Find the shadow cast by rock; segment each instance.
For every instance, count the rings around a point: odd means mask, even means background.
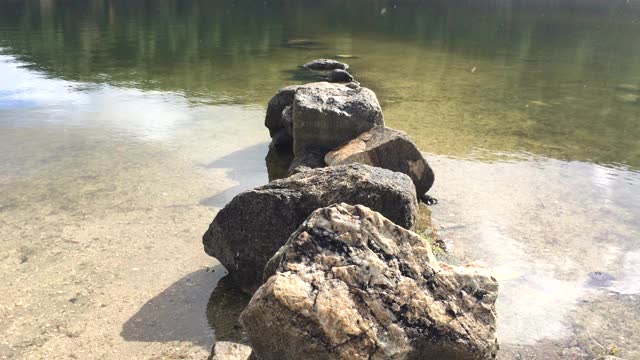
[[[212,270],[202,269],[188,274],[144,304],[137,313],[124,324],[120,335],[127,341],[154,342],[188,341],[205,348],[210,349],[213,343],[213,335],[207,320],[206,313],[210,295],[221,277],[227,273],[222,265],[217,265]]]
[[[268,182],[268,178],[265,167],[265,156],[268,150],[268,143],[260,143],[231,153],[210,163],[206,167],[210,169],[228,169],[226,176],[239,184],[210,197],[203,199],[199,202],[201,205],[213,207],[221,207],[227,204],[234,196],[243,191],[249,189],[262,185]]]
[[[217,286],[211,294],[207,306],[206,313],[209,326],[214,329],[215,337],[215,341],[225,341],[243,344],[248,344],[248,339],[244,331],[238,321],[240,315],[250,301],[251,297],[235,286],[229,277],[222,278]]]

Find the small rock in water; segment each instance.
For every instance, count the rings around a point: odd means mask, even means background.
[[[349,68],[349,65],[335,60],[329,59],[317,59],[302,65],[306,68],[310,70],[331,70],[338,69],[345,70]]]
[[[622,94],[617,96],[616,98],[620,101],[624,103],[631,104],[636,104],[640,103],[640,95],[632,94],[628,93],[626,94]]]
[[[287,41],[286,45],[289,46],[295,47],[296,46],[304,47],[305,46],[311,46],[320,44],[320,42],[309,39],[302,38],[300,39],[291,39]]]
[[[339,54],[335,56],[336,58],[345,59],[353,59],[358,58],[357,56],[349,54]]]
[[[339,69],[335,69],[330,72],[327,77],[328,81],[334,83],[346,83],[350,82],[354,80],[353,76],[351,74],[344,70]]]
[[[616,87],[617,90],[630,91],[640,92],[640,87],[639,85],[629,84],[621,84],[617,86]]]
[[[595,271],[588,274],[589,279],[588,281],[588,285],[594,287],[608,287],[615,278],[615,277],[610,274],[606,272]]]

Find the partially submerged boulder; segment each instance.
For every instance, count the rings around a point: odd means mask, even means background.
[[[282,114],[284,109],[288,106],[292,105],[295,93],[300,86],[301,85],[291,85],[293,86],[288,86],[281,89],[272,97],[268,104],[265,119],[265,127],[269,128],[270,136],[273,137],[279,131],[284,128],[282,121]]]
[[[219,260],[229,271],[232,278],[242,290],[252,293],[262,282],[262,275],[265,264],[307,217],[316,209],[340,202],[365,205],[380,212],[399,225],[408,229],[413,228],[416,222],[417,204],[415,192],[410,178],[404,174],[360,164],[322,168],[304,171],[284,179],[274,181],[264,186],[241,193],[237,196],[217,214],[203,238],[205,252]]]
[[[321,70],[319,71],[328,70],[332,70],[336,69],[347,70],[349,67],[349,65],[345,63],[330,59],[316,59],[305,64],[302,66],[310,70]]]
[[[262,360],[321,359],[493,359],[497,352],[495,303],[498,289],[496,280],[479,267],[453,267],[437,261],[428,242],[416,234],[396,225],[378,213],[364,206],[340,204],[314,211],[273,258],[265,270],[266,282],[258,290],[240,317],[240,322],[247,332],[255,355]]]
[[[348,83],[354,80],[353,76],[348,72],[344,70],[338,69],[337,69],[330,71],[327,77],[328,82],[339,83]]]
[[[293,135],[294,143],[293,150],[296,155],[310,149],[327,152],[367,131],[374,127],[384,125],[383,114],[375,93],[369,89],[362,87],[353,88],[343,84],[323,82],[306,84],[297,89],[293,101]]]
[[[376,127],[338,148],[326,154],[325,159],[326,164],[330,166],[359,163],[380,167],[406,174],[411,178],[414,183],[418,196],[425,194],[432,186],[434,182],[434,172],[417,147],[404,132],[385,127]]]

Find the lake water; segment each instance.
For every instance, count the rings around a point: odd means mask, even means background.
[[[514,1],[357,1],[328,1],[0,0],[0,294],[0,355],[9,358],[201,358],[209,352],[216,331],[219,340],[238,341],[233,319],[246,299],[231,293],[211,293],[224,270],[202,252],[200,237],[218,209],[240,191],[268,182],[264,159],[269,139],[263,124],[265,104],[280,86],[315,80],[298,66],[318,57],[344,56],[357,80],[377,93],[388,125],[406,131],[424,151],[437,175],[432,194],[441,202],[432,208],[441,235],[453,243],[453,256],[481,261],[494,269],[501,286],[498,302],[500,359],[589,359],[615,347],[624,358],[640,359],[640,29],[640,1]]]

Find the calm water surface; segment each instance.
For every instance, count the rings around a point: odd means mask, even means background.
[[[16,358],[73,352],[87,343],[105,345],[98,329],[73,330],[88,310],[73,313],[38,290],[55,283],[65,291],[82,293],[89,303],[109,292],[132,301],[116,309],[123,319],[102,323],[113,349],[153,357],[130,344],[161,344],[188,343],[207,349],[213,340],[204,311],[220,340],[239,341],[233,326],[237,294],[214,293],[205,310],[215,280],[196,286],[207,277],[202,269],[210,260],[195,260],[185,253],[200,253],[199,237],[216,211],[240,191],[267,182],[264,159],[269,134],[262,126],[265,103],[280,86],[314,80],[297,66],[317,57],[347,56],[355,78],[378,93],[388,125],[407,131],[424,151],[438,175],[432,194],[441,200],[433,209],[442,236],[452,241],[454,254],[466,260],[479,260],[494,268],[501,285],[498,307],[502,359],[591,358],[615,344],[627,358],[640,359],[640,15],[640,1],[262,1],[18,1],[0,0],[0,275],[4,279],[0,329],[9,340],[0,345],[0,353]],[[79,261],[90,269],[112,269],[84,271],[90,276],[56,283],[51,270],[75,267]],[[42,333],[42,326],[58,321],[77,337],[63,340]],[[149,279],[138,283],[127,273],[149,262]],[[30,300],[44,310],[23,309],[14,303]],[[177,292],[184,307],[170,316]],[[177,261],[171,267],[153,262],[160,257]],[[118,261],[110,260],[114,247],[123,248]],[[101,357],[119,358],[105,349]],[[75,243],[87,244],[76,252]]]

